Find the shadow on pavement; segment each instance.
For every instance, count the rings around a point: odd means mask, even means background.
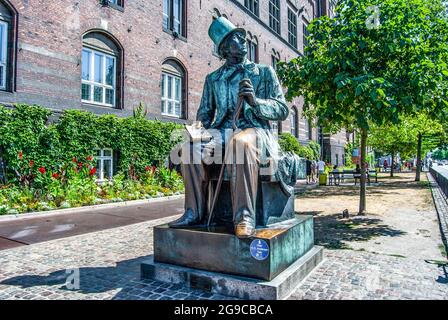
[[[350,219],[341,219],[341,214],[326,215],[318,216],[314,211],[315,238],[316,244],[321,245],[328,249],[347,249],[351,248],[345,242],[363,241],[367,241],[375,237],[383,236],[396,237],[406,234],[406,232],[392,228],[385,224],[381,224],[383,220],[375,218],[362,217]],[[313,212],[307,212],[307,214],[313,214]]]
[[[134,290],[135,286],[138,286],[140,281],[140,263],[148,257],[142,257],[134,259],[118,262],[116,266],[104,267],[82,267],[78,269],[57,270],[47,275],[26,275],[14,277],[0,282],[1,285],[5,285],[16,286],[22,288],[27,288],[41,286],[53,287],[46,290],[59,294],[63,294],[62,298],[69,297],[69,293],[94,294],[105,292],[116,289],[122,289],[112,299],[119,299],[123,295],[127,296],[130,291]],[[146,286],[143,282],[140,286]],[[76,279],[77,275],[80,277]]]

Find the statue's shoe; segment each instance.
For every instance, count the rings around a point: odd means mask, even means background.
[[[201,222],[198,216],[190,209],[188,209],[183,215],[183,216],[176,220],[168,224],[170,228],[179,228],[197,225]]]
[[[242,221],[236,224],[235,227],[235,235],[239,238],[247,238],[252,237],[255,235],[256,231],[254,224],[252,222],[244,220],[242,220]]]

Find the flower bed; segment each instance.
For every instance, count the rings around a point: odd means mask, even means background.
[[[12,184],[0,186],[0,214],[17,214],[27,212],[51,210],[131,200],[146,199],[183,193],[183,185],[181,177],[175,171],[171,171],[165,168],[159,168],[147,166],[144,174],[136,179],[127,179],[123,173],[116,175],[111,179],[98,184],[95,174],[97,169],[91,165],[93,158],[90,157],[83,162],[73,159],[73,163],[65,166],[60,170],[56,172],[48,170],[44,167],[34,168],[33,163],[29,163],[26,175],[22,177],[22,185]]]
[[[145,110],[142,105],[135,109],[132,117],[121,118],[111,115],[98,116],[86,111],[68,110],[58,117],[47,109],[39,106],[17,105],[13,108],[0,107],[0,155],[6,167],[5,171],[0,172],[0,214],[9,214],[56,209],[165,196],[182,193],[183,187],[182,179],[176,172],[166,169],[164,165],[170,151],[180,140],[172,133],[182,127],[177,124],[147,119]],[[98,149],[109,150],[109,169],[105,175],[104,160],[99,159]],[[105,180],[98,183],[98,178]],[[2,179],[7,183],[2,185]],[[98,166],[100,172],[96,172]]]

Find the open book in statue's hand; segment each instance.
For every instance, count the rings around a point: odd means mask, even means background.
[[[196,121],[191,125],[185,125],[185,127],[189,135],[192,142],[198,142],[202,141],[206,142],[211,140],[212,138],[211,134],[203,127],[201,122],[200,121]]]

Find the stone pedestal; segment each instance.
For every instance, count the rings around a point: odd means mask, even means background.
[[[184,229],[174,229],[164,225],[154,227],[154,256],[142,265],[142,277],[174,283],[181,283],[187,287],[200,288],[207,291],[250,299],[280,299],[287,296],[302,279],[323,259],[322,248],[314,246],[313,220],[312,216],[296,216],[296,218],[271,225],[267,228],[259,228],[253,238],[240,239],[233,235],[233,231],[222,228],[209,229],[199,227]]]
[[[287,298],[296,288],[300,283],[323,259],[323,247],[315,246],[271,281],[257,280],[258,279],[230,275],[221,273],[211,272],[168,264],[154,262],[153,256],[149,258],[141,264],[141,276],[145,279],[150,279],[173,284],[180,284],[186,287],[194,289],[199,289],[204,291],[247,300],[279,300]]]

